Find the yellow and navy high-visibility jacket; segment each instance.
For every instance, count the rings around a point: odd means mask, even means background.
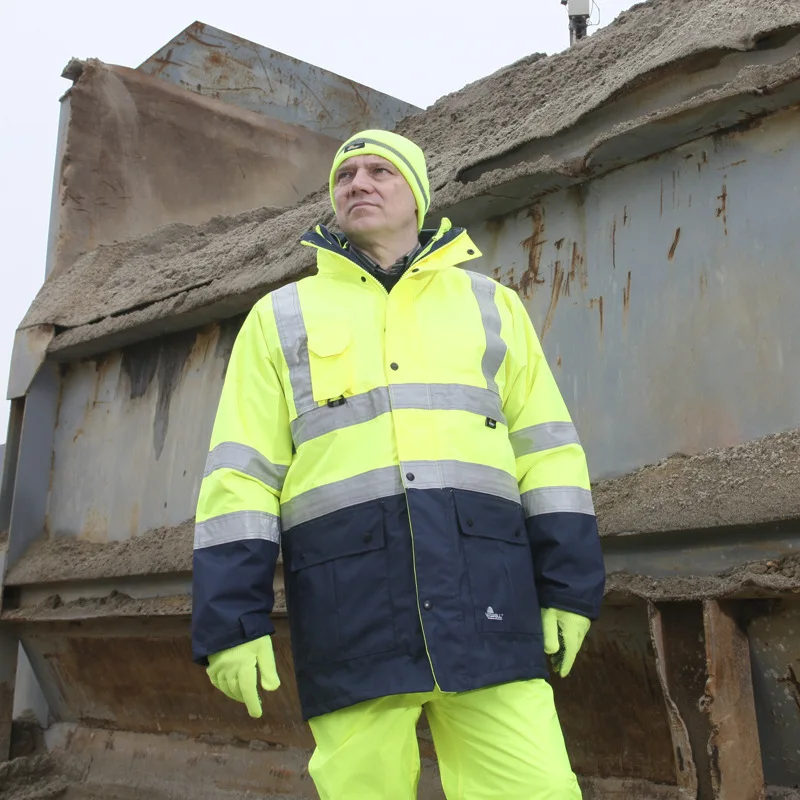
[[[467,233],[444,220],[438,231],[421,234],[422,249],[390,293],[349,256],[343,240],[319,225],[302,243],[317,249],[318,274],[269,293],[252,308],[236,340],[225,378],[197,508],[194,558],[193,655],[202,664],[208,655],[270,633],[275,563],[282,547],[295,670],[305,718],[388,694],[431,691],[435,680],[444,692],[466,691],[501,682],[547,676],[539,606],[561,608],[595,619],[599,613],[605,577],[584,452],[525,308],[516,293],[483,275],[456,267],[480,255]]]

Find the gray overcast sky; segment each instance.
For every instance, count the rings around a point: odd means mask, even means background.
[[[567,16],[559,0],[496,0],[492,3],[445,0],[405,0],[401,3],[332,2],[324,0],[266,0],[260,3],[211,0],[140,0],[126,4],[85,0],[79,3],[24,0],[0,0],[5,25],[4,63],[13,66],[4,85],[5,107],[0,128],[0,156],[4,191],[1,198],[0,235],[4,243],[2,262],[4,288],[0,297],[0,374],[5,396],[14,332],[43,281],[60,95],[71,85],[59,76],[70,57],[97,59],[134,68],[195,20],[204,22],[339,74],[422,107],[533,52],[555,53],[568,47]],[[629,0],[598,0],[603,25],[634,3]],[[0,403],[0,442],[5,440],[9,403]]]

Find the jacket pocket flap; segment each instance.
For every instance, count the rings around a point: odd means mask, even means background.
[[[526,540],[525,520],[521,506],[503,498],[481,493],[457,490],[453,491],[459,527],[463,535],[500,540],[516,544],[524,544]]]
[[[358,509],[345,509],[317,520],[297,526],[284,535],[283,545],[285,561],[293,572],[329,561],[381,549],[386,545],[381,507],[373,506],[368,508]]]
[[[317,356],[323,358],[339,355],[345,351],[351,342],[351,333],[343,323],[335,324],[336,323],[308,329],[308,346],[310,351]]]

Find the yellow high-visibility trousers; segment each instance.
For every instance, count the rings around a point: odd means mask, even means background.
[[[424,707],[431,730],[439,763],[444,792],[448,800],[581,800],[581,791],[570,765],[554,703],[552,689],[546,681],[540,679],[502,684],[465,693],[444,693],[437,689],[429,693],[386,696],[314,718],[309,721],[317,746],[308,766],[321,800],[414,800],[421,768],[415,727]]]

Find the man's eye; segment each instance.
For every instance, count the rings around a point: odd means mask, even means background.
[[[338,181],[340,182],[345,179],[350,177],[353,174],[350,172],[340,172],[338,176]]]

